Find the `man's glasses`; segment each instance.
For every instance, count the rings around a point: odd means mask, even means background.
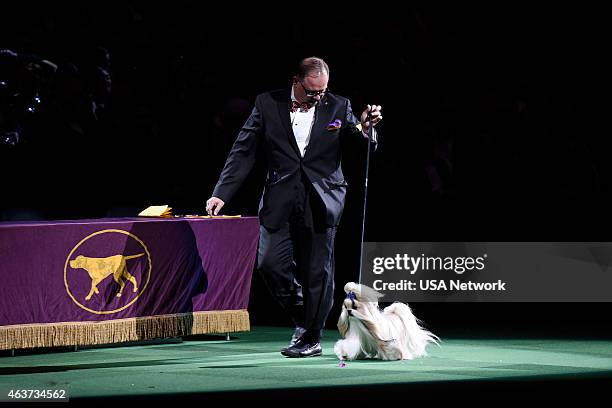
[[[303,89],[306,95],[310,97],[318,96],[322,96],[329,92],[329,88],[324,89],[326,90],[316,91],[310,90],[305,87],[301,81],[299,82]]]

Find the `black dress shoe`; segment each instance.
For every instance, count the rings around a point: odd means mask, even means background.
[[[285,347],[282,348],[281,351],[282,352],[291,347],[295,345],[300,338],[306,331],[307,330],[301,327],[296,327],[289,344]]]
[[[322,355],[322,349],[319,339],[309,339],[308,336],[302,336],[296,343],[296,344],[281,351],[281,354],[287,357],[297,358],[306,357],[313,357]]]

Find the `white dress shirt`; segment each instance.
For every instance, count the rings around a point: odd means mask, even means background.
[[[291,125],[301,156],[304,157],[306,149],[308,145],[313,124],[314,124],[315,104],[306,112],[298,109],[294,112],[290,112]],[[292,101],[298,101],[295,97],[293,87],[291,89],[291,97]]]

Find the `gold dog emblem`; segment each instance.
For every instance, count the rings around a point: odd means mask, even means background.
[[[128,256],[120,255],[116,255],[104,258],[97,258],[87,257],[80,255],[75,259],[70,261],[71,268],[76,269],[80,268],[86,270],[91,279],[91,290],[84,300],[90,300],[94,292],[99,295],[98,284],[112,274],[116,283],[120,285],[119,292],[115,295],[120,298],[124,289],[126,280],[132,283],[134,294],[138,289],[136,279],[129,273],[126,261],[132,259],[142,257],[144,253]]]
[[[144,241],[130,232],[118,229],[104,229],[92,233],[79,241],[68,254],[65,261],[63,270],[65,287],[68,296],[78,307],[91,313],[100,315],[117,313],[131,307],[146,291],[151,279],[153,269],[151,254]],[[104,254],[118,254],[99,258],[85,256],[93,251],[96,256],[100,250],[105,247],[110,248]],[[131,283],[132,289],[127,295],[123,293],[127,283]],[[110,291],[112,298],[103,295],[94,298],[94,294],[110,293],[106,291]],[[108,278],[112,274],[114,282]],[[71,291],[71,285],[76,292]],[[118,284],[119,288],[114,287]]]

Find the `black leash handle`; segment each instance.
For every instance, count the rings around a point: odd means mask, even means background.
[[[369,174],[370,156],[371,146],[373,139],[373,126],[371,114],[371,107],[367,115],[367,122],[369,123],[368,134],[368,147],[366,157],[365,179],[364,188],[364,197],[363,208],[362,221],[360,249],[360,256],[359,279],[358,281],[361,285],[362,281],[363,255],[363,252],[365,229],[366,209],[367,199],[368,184]]]

